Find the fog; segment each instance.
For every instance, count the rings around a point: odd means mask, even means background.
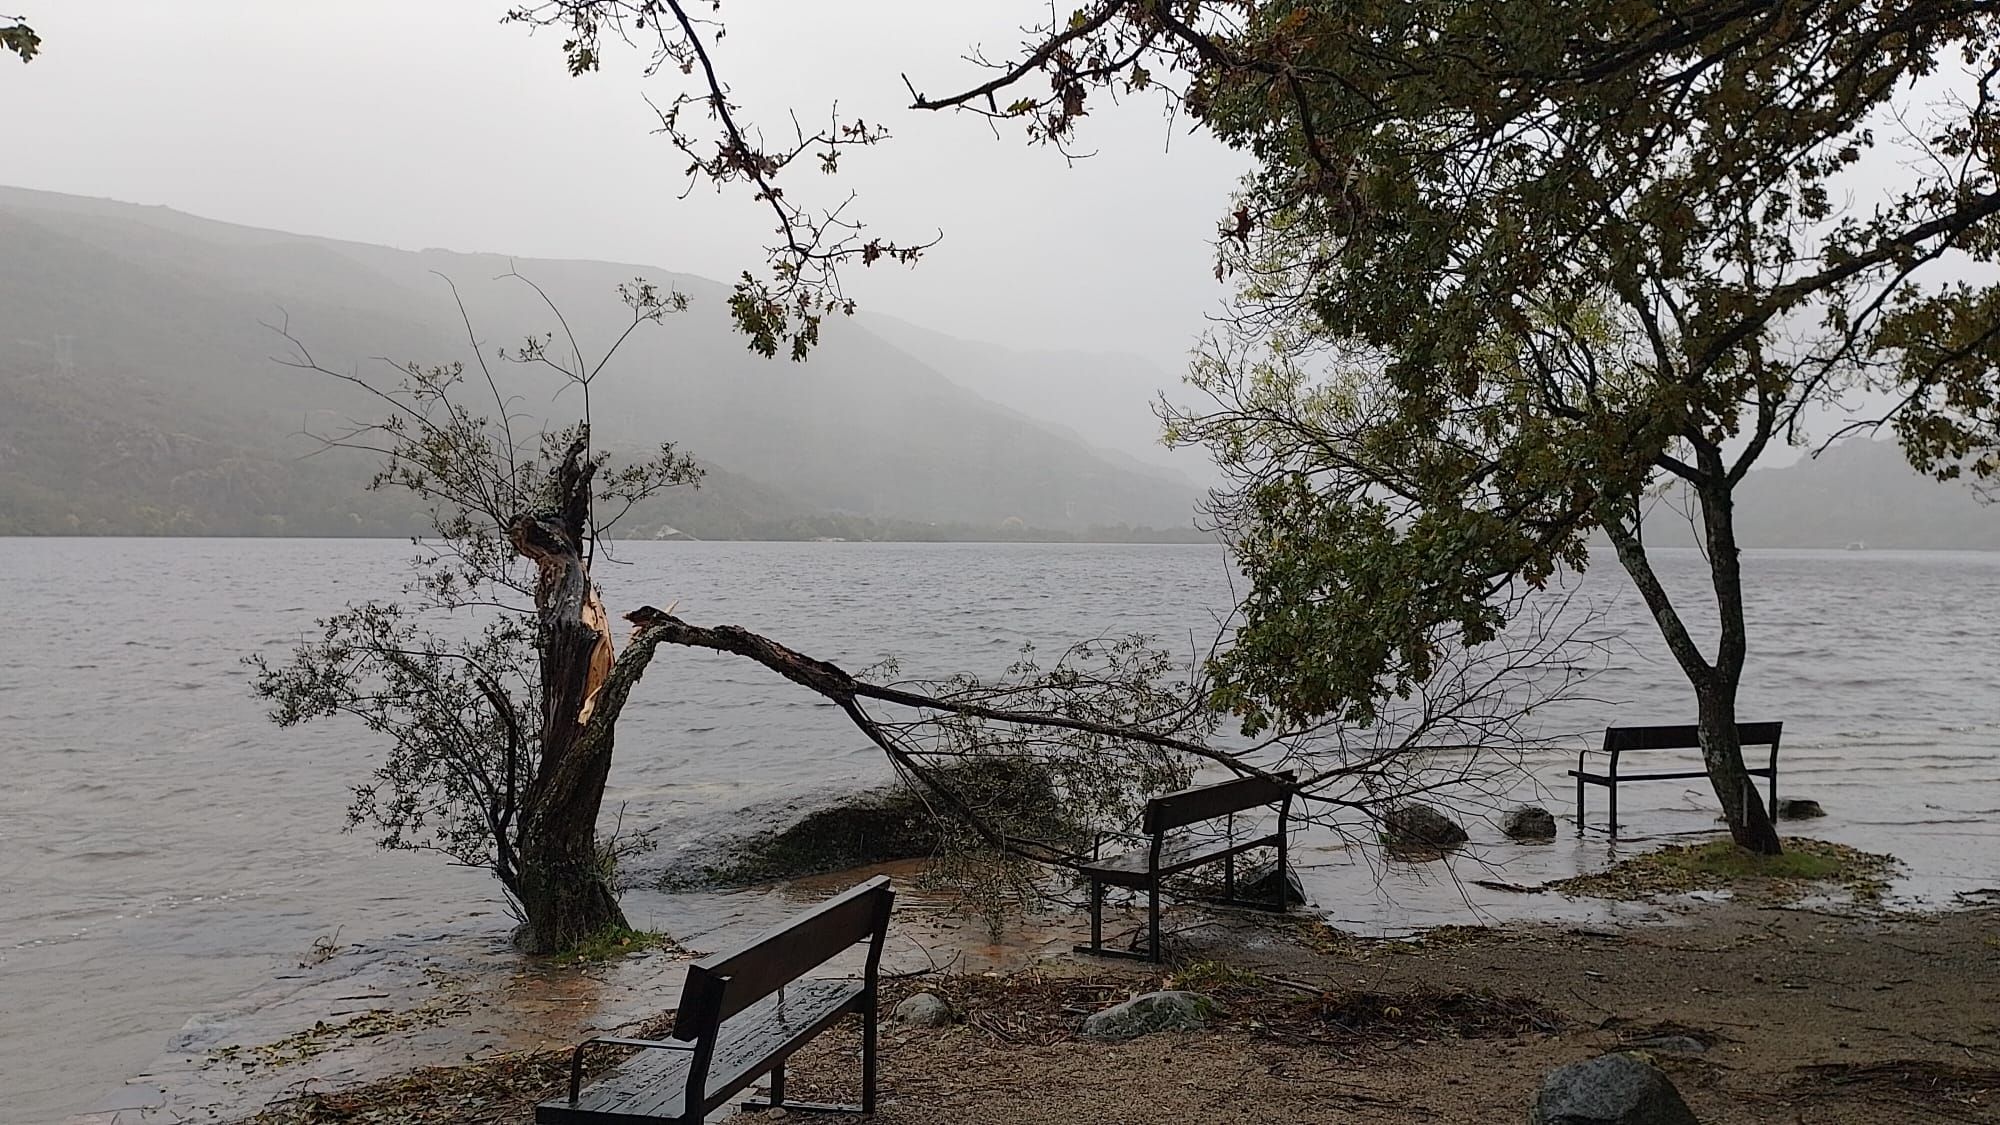
[[[644,263],[725,280],[761,263],[770,217],[744,193],[685,192],[684,160],[658,135],[645,95],[664,103],[684,79],[671,71],[645,81],[636,53],[614,54],[600,74],[569,78],[556,34],[500,25],[497,0],[356,0],[335,4],[268,3],[264,0],[108,1],[35,5],[26,15],[46,41],[33,65],[0,68],[9,137],[0,183],[166,206],[227,221],[393,246]],[[838,4],[725,4],[726,34],[714,54],[750,120],[789,131],[788,111],[814,122],[832,108],[890,126],[892,142],[848,156],[837,182],[801,170],[788,177],[790,192],[831,204],[856,191],[855,213],[886,237],[943,240],[918,269],[852,270],[851,291],[865,306],[956,335],[1026,345],[1140,353],[1173,372],[1223,292],[1210,273],[1211,238],[1244,159],[1203,137],[1172,133],[1156,98],[1098,111],[1083,130],[1082,147],[1096,153],[1074,163],[970,116],[911,112],[902,74],[930,94],[977,82],[979,72],[960,57],[976,43],[1005,54],[1039,7],[880,0]]]

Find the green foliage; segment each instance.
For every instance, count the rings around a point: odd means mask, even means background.
[[[603,929],[568,949],[552,954],[552,963],[563,965],[596,964],[615,960],[632,953],[656,949],[675,950],[679,946],[667,935],[657,932],[637,930],[626,926],[611,926]]]
[[[0,52],[10,51],[16,54],[23,63],[31,62],[40,51],[42,41],[36,32],[19,17],[10,18],[0,17]]]
[[[1239,644],[1217,663],[1222,699],[1253,728],[1329,715],[1357,722],[1428,674],[1442,647],[1488,640],[1529,590],[1584,562],[1588,534],[1606,529],[1644,590],[1648,577],[1639,522],[1661,480],[1684,484],[1700,503],[1724,621],[1723,650],[1704,659],[1671,622],[1667,638],[1694,681],[1733,688],[1743,647],[1729,493],[1772,443],[1796,437],[1801,412],[1869,387],[1895,392],[1894,421],[1913,460],[1943,476],[1996,472],[2000,288],[1949,279],[2000,255],[2000,189],[1990,145],[2000,123],[1985,94],[2000,55],[1995,16],[1910,0],[1873,6],[1826,0],[1752,8],[1698,1],[1666,17],[1652,4],[1607,0],[1381,0],[1363,9],[1297,1],[1259,5],[1240,23],[1161,31],[1159,43],[1210,45],[1190,61],[1185,105],[1219,137],[1257,157],[1222,245],[1219,271],[1238,280],[1240,317],[1197,364],[1191,381],[1211,403],[1169,415],[1170,439],[1209,445],[1237,484],[1216,507],[1253,583]],[[1907,140],[1930,155],[1902,166],[1869,199],[1855,169],[1885,130],[1920,121]],[[1955,82],[1977,96],[1926,94]]]
[[[339,716],[355,719],[388,744],[371,780],[355,788],[348,823],[374,829],[383,848],[436,850],[461,863],[491,869],[526,911],[543,827],[536,822],[563,762],[548,746],[542,654],[547,644],[537,603],[538,573],[518,552],[509,532],[518,516],[563,510],[571,483],[580,479],[590,491],[583,549],[587,555],[630,508],[665,489],[699,480],[700,468],[668,443],[649,458],[623,464],[590,447],[589,392],[617,343],[594,366],[552,358],[546,336],[502,355],[513,362],[551,367],[582,395],[583,419],[567,426],[526,430],[480,358],[475,367],[496,411],[491,417],[472,407],[478,393],[464,364],[402,366],[396,384],[381,386],[318,365],[304,345],[288,335],[299,367],[358,384],[383,404],[385,420],[324,437],[328,447],[375,452],[383,463],[368,487],[412,495],[426,508],[436,536],[419,540],[403,601],[367,600],[330,615],[279,664],[251,655],[254,693],[269,703],[273,721],[284,727]],[[685,305],[679,297],[638,281],[620,290],[632,317],[625,334]],[[599,846],[597,879],[612,887],[615,846]]]

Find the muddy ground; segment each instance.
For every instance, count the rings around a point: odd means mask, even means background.
[[[1520,1122],[1549,1068],[1638,1042],[1670,1073],[1704,1123],[1754,1123],[2000,1122],[2000,910],[1917,916],[1850,916],[1736,903],[1686,903],[1671,925],[1613,931],[1543,926],[1436,930],[1415,941],[1357,941],[1315,923],[1250,914],[1181,912],[1168,968],[1055,955],[1014,971],[900,976],[889,984],[894,997],[929,988],[951,999],[959,1022],[937,1030],[884,1025],[881,1124],[1130,1125],[1168,1121],[1289,1123],[1334,1120],[1362,1125]],[[259,1123],[374,1121],[526,1123],[558,1070],[553,1052],[482,1064],[500,1071],[441,1070],[266,1110]],[[1198,988],[1222,999],[1227,1011],[1212,1028],[1108,1045],[1078,1038],[1075,1028],[1087,1012],[1160,985]],[[796,1098],[851,1098],[857,1074],[855,1033],[843,1028],[794,1058],[789,1094]]]
[[[1167,984],[1205,985],[1230,1003],[1222,1028],[1108,1045],[1079,1040],[1069,1031],[1092,997],[1076,987],[1076,965],[1051,965],[1033,987],[995,988],[990,977],[939,985],[961,1008],[963,1023],[939,1031],[890,1031],[883,1050],[884,1125],[928,1122],[1121,1125],[1177,1120],[1245,1122],[1476,1123],[1522,1121],[1542,1075],[1553,1066],[1645,1039],[1705,1123],[2000,1122],[2000,913],[1989,911],[1883,919],[1722,904],[1694,907],[1679,926],[1615,932],[1545,928],[1436,931],[1417,943],[1354,942],[1312,927],[1232,920],[1186,932],[1176,954],[1188,968]],[[816,1086],[834,1093],[851,1075],[850,1050],[830,1042],[798,1058],[794,1097]],[[1084,976],[1109,1001],[1154,982],[1142,975],[1091,968]]]

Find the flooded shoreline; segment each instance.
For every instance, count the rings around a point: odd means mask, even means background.
[[[347,728],[277,731],[248,696],[240,655],[287,644],[319,611],[394,589],[408,545],[394,541],[0,541],[18,590],[0,634],[0,759],[14,780],[0,795],[0,1056],[9,1060],[3,1093],[22,1122],[54,1122],[149,1066],[198,1013],[225,1013],[327,941],[413,956],[428,942],[470,942],[460,959],[472,965],[510,926],[490,878],[426,855],[380,852],[366,836],[341,831],[349,785],[365,779],[375,748]],[[2000,554],[1752,552],[1752,671],[1744,713],[1786,719],[1783,794],[1821,799],[1830,813],[1810,834],[1904,857],[1912,867],[1893,904],[1949,907],[1958,895],[2000,885],[2000,838],[2000,640],[1960,608],[2000,604]],[[670,602],[705,620],[764,628],[831,660],[862,667],[895,648],[911,674],[1003,668],[1025,642],[1069,641],[1080,628],[1184,637],[1207,629],[1230,590],[1220,550],[1177,547],[659,544],[634,546],[607,597]],[[801,793],[874,785],[888,768],[830,709],[737,661],[678,653],[663,660],[628,714],[606,808],[661,834],[660,863],[680,844],[739,824],[745,811]],[[1329,923],[1359,933],[1392,934],[1440,924],[1481,924],[1559,911],[1589,926],[1625,912],[1494,891],[1471,880],[1532,884],[1610,862],[1615,850],[1599,835],[1525,848],[1478,820],[1458,872],[1386,865],[1336,840],[1302,840],[1294,859]],[[1545,717],[1549,729],[1584,739],[1610,722],[1663,722],[1685,713],[1684,686],[1635,606],[1607,594],[1605,627],[1631,641],[1596,683],[1602,702]],[[775,892],[675,899],[637,891],[630,919],[703,948],[701,934],[769,918]],[[1621,790],[1628,849],[1713,830],[1712,796],[1674,783]],[[1512,795],[1568,816],[1574,801],[1561,773],[1575,759],[1549,754]],[[63,667],[23,645],[49,635],[65,637]],[[1665,553],[1669,577],[1699,567],[1698,555]],[[224,565],[241,580],[220,599],[208,578]]]

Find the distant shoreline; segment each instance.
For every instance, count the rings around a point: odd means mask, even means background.
[[[1221,545],[1214,535],[1191,529],[1185,533],[1137,529],[1128,537],[1095,536],[1084,533],[1073,535],[1055,532],[983,537],[967,536],[864,538],[819,537],[735,537],[697,538],[685,536],[657,537],[611,537],[614,543],[818,543],[830,545],[859,544],[1056,544],[1097,545]],[[224,534],[156,534],[121,532],[51,534],[24,533],[0,534],[0,540],[173,540],[308,541],[313,540],[410,542],[414,536],[369,533],[349,535],[303,534],[238,535]],[[428,540],[439,538],[431,535],[416,537]]]
[[[1123,538],[1054,532],[1011,535],[866,538],[812,537],[612,537],[615,543],[817,543],[829,545],[950,544],[981,545],[1035,544],[1174,546],[1225,546],[1214,535],[1191,529],[1185,533],[1140,529]],[[313,541],[379,541],[410,542],[413,536],[370,533],[349,535],[305,534],[238,535],[224,534],[162,534],[107,532],[54,534],[0,533],[0,540]],[[1803,552],[1851,554],[1864,558],[1874,555],[1943,552],[1967,554],[2000,554],[2000,547],[1872,543],[1862,550],[1839,545],[1755,544],[1741,547],[1746,552]],[[1648,548],[1655,551],[1696,552],[1698,547],[1676,544],[1661,544]]]

